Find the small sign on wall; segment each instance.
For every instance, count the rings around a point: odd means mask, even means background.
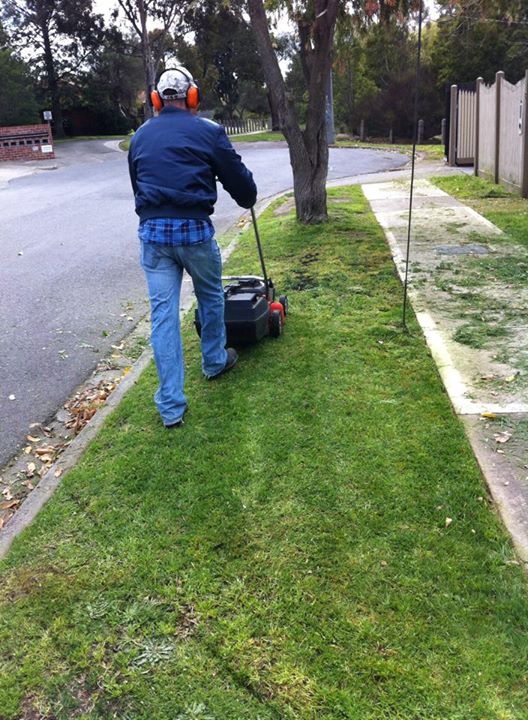
[[[43,111],[43,119],[46,121],[51,121],[52,119],[52,111],[48,110],[44,110],[46,111]]]
[[[42,153],[51,153],[53,152],[53,148],[52,145],[46,144],[45,145],[41,145],[41,149]]]

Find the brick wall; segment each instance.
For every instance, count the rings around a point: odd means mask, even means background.
[[[0,161],[14,161],[43,160],[55,158],[54,151],[48,152],[50,147],[53,149],[51,133],[48,124],[36,124],[31,125],[0,127]]]

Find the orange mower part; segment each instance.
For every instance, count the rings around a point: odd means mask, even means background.
[[[282,324],[286,323],[285,322],[285,309],[282,303],[278,302],[270,302],[269,305],[270,313],[270,317],[274,310],[278,310],[281,314]]]

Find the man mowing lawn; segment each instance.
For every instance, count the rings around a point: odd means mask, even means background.
[[[151,307],[152,332],[151,339],[160,384],[154,398],[165,427],[174,428],[182,424],[187,405],[184,389],[184,368],[179,319],[179,302],[183,269],[191,276],[198,303],[201,326],[202,369],[206,378],[213,379],[234,367],[238,354],[231,348],[226,349],[221,257],[210,218],[217,198],[216,176],[240,207],[251,208],[256,200],[256,187],[251,174],[231,145],[222,127],[193,115],[199,104],[199,91],[190,73],[183,66],[163,72],[153,97],[154,107],[161,111],[159,116],[145,123],[134,136],[129,149],[129,166],[137,213],[140,217],[141,263],[146,275]]]
[[[0,720],[528,720],[528,588],[521,566],[496,515],[491,510],[479,470],[413,318],[409,334],[401,332],[401,290],[384,236],[358,186],[329,191],[329,222],[318,226],[301,226],[280,200],[259,219],[263,243],[273,258],[275,279],[296,304],[283,337],[248,348],[235,378],[224,386],[204,383],[197,363],[200,353],[190,315],[183,321],[190,362],[187,381],[193,397],[192,433],[183,428],[177,442],[154,421],[157,413],[149,400],[158,380],[150,367],[128,393],[75,469],[66,475],[56,494],[0,563]],[[250,230],[229,260],[228,273],[259,272]]]

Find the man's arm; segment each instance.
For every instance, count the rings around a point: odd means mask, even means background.
[[[131,148],[129,148],[128,157],[128,162],[130,178],[134,194],[135,196],[138,190],[136,178],[136,172],[132,157],[132,153]]]
[[[218,136],[213,159],[215,173],[225,189],[242,208],[250,208],[256,203],[257,189],[252,174],[243,163],[240,156],[236,153],[227,136],[223,127],[219,126]]]

